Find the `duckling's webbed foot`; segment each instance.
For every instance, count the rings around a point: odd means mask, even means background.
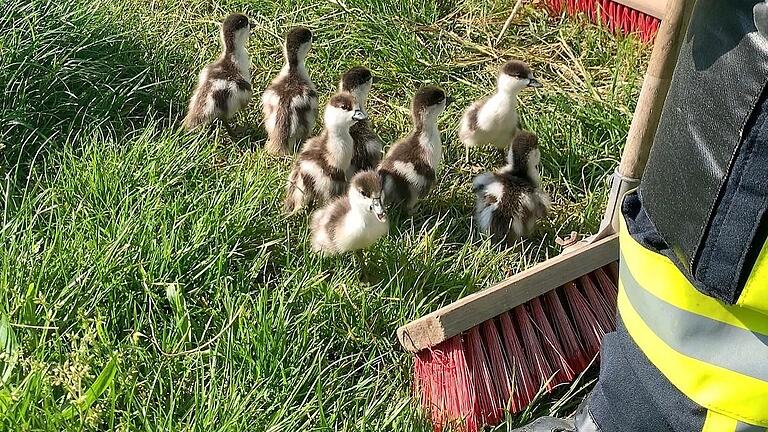
[[[232,125],[226,120],[222,120],[222,123],[226,131],[230,138],[234,141],[238,141],[244,137],[242,131],[239,131],[232,127]]]

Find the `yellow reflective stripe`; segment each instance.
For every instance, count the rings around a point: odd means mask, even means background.
[[[736,304],[745,307],[755,309],[764,313],[768,313],[768,289],[765,288],[768,286],[768,241],[763,246],[754,266],[740,297]]]
[[[632,238],[627,232],[625,221],[621,217],[620,240],[621,253],[626,259],[627,266],[638,283],[663,300],[681,309],[688,311],[741,328],[768,335],[768,315],[757,311],[736,305],[732,306],[726,305],[715,299],[700,293],[680,272],[674,264],[665,256],[648,250]],[[768,282],[755,289],[756,294],[762,293],[762,297],[768,297]]]
[[[713,411],[708,411],[702,431],[703,432],[736,432],[737,420],[724,416]]]
[[[677,352],[691,358],[763,381],[768,383],[768,336],[702,316],[676,307],[660,299],[637,283],[625,264],[627,260],[623,259],[620,268],[620,278],[626,295],[633,308],[657,337]],[[712,349],[713,340],[717,342],[717,349]]]
[[[717,411],[750,423],[768,427],[768,413],[765,406],[768,399],[768,383],[727,370],[686,356],[673,349],[657,336],[648,326],[630,303],[622,282],[619,283],[618,308],[623,322],[629,334],[648,358],[674,386],[696,403],[708,409]]]
[[[703,432],[765,432],[766,428],[750,425],[736,420],[713,411],[708,411],[702,431]]]

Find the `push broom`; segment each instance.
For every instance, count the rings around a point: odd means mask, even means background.
[[[586,368],[599,351],[602,336],[614,328],[618,252],[617,215],[620,197],[638,184],[645,166],[674,68],[688,10],[684,0],[671,0],[659,30],[628,135],[621,162],[615,174],[605,216],[597,234],[568,248],[561,254],[516,275],[492,287],[466,297],[399,328],[396,335],[406,350],[414,353],[414,389],[418,400],[437,431],[449,426],[453,430],[475,432],[484,426],[499,424],[507,412],[514,413],[523,410],[541,389],[550,390],[559,384],[570,381]]]
[[[611,32],[627,34],[634,34],[644,41],[652,40],[657,31],[666,7],[667,0],[545,0],[546,8],[554,15],[559,15],[564,12],[571,16],[580,13],[585,13],[591,21],[607,25]]]

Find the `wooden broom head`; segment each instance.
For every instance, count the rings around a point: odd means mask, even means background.
[[[408,351],[417,352],[436,345],[452,337],[462,333],[549,291],[575,280],[618,259],[618,235],[614,234],[598,241],[575,250],[571,250],[537,265],[485,290],[470,295],[401,327],[396,332],[401,345]]]

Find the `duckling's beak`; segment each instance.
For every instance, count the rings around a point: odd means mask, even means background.
[[[454,98],[447,96],[446,99],[445,107],[447,107],[454,102]]]
[[[374,198],[372,201],[371,210],[380,222],[386,222],[386,213],[380,198]]]
[[[543,86],[537,79],[533,78],[529,78],[529,82],[527,86],[529,87],[536,88],[540,88]]]
[[[377,76],[372,76],[372,84],[376,84],[380,82],[381,82],[381,78]]]
[[[367,115],[362,111],[361,110],[357,110],[353,113],[352,118],[353,120],[357,121],[361,121],[367,119]]]

